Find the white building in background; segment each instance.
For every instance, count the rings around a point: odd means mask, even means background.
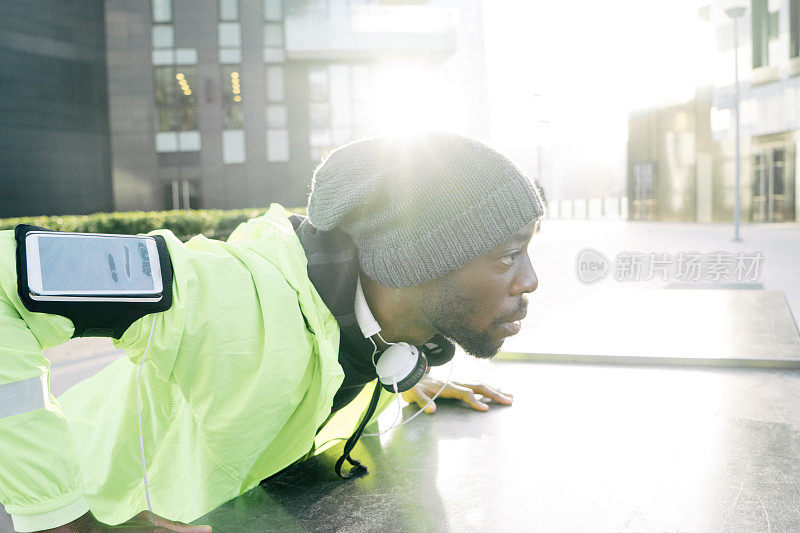
[[[629,118],[628,184],[631,218],[726,222],[732,220],[735,200],[735,135],[734,22],[725,12],[731,7],[745,7],[744,15],[738,19],[741,155],[741,219],[745,222],[800,222],[800,180],[797,175],[800,160],[800,0],[718,0],[702,3],[699,14],[715,37],[715,49],[709,67],[712,71],[712,86],[699,90],[693,102],[633,113]]]
[[[746,9],[739,23],[739,56],[742,151],[742,219],[758,222],[798,221],[800,216],[800,182],[797,178],[800,136],[800,0],[752,0],[741,3]],[[738,4],[728,1],[717,1],[708,6],[709,19],[715,30],[717,45],[714,67],[714,84],[711,113],[712,138],[719,144],[722,172],[726,175],[735,173],[735,93],[733,83],[733,22],[725,13],[725,9]],[[734,194],[732,190],[726,194],[726,199]]]
[[[215,208],[261,207],[275,201],[291,206],[304,205],[312,172],[326,151],[362,136],[422,129],[448,129],[484,138],[488,133],[486,77],[480,0],[107,0],[106,23],[114,201],[116,209]]]

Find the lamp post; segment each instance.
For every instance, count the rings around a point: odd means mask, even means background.
[[[740,214],[740,174],[741,170],[740,155],[740,98],[739,87],[738,64],[738,20],[745,12],[745,7],[738,6],[729,8],[725,10],[726,15],[733,20],[734,26],[734,47],[735,69],[735,94],[736,98],[735,115],[735,155],[736,159],[735,196],[734,225],[734,241],[741,241],[739,236]]]

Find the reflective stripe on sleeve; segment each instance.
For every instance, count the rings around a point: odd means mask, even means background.
[[[64,525],[84,515],[89,511],[89,507],[84,497],[80,495],[72,502],[65,507],[41,514],[33,515],[23,515],[10,513],[15,531],[22,532],[31,532],[54,528]]]
[[[40,409],[45,407],[45,399],[46,389],[44,380],[48,374],[42,374],[42,375],[19,381],[0,385],[0,419]]]

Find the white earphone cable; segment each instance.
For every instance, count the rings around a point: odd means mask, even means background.
[[[155,313],[152,320],[151,328],[145,352],[141,362],[137,373],[136,390],[137,411],[138,419],[140,447],[140,453],[144,484],[146,501],[148,509],[152,514],[153,511],[150,500],[146,464],[144,455],[142,423],[140,395],[139,388],[140,378],[143,367],[148,354],[151,342],[153,336],[156,317]]]

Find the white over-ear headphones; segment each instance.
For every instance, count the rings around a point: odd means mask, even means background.
[[[372,362],[375,367],[380,382],[384,389],[397,394],[397,414],[394,422],[389,428],[375,434],[363,433],[363,436],[380,436],[412,420],[429,406],[440,395],[450,382],[453,367],[451,363],[450,373],[447,380],[423,408],[402,423],[398,424],[402,414],[402,405],[400,399],[400,394],[414,387],[424,375],[428,366],[428,361],[426,355],[414,346],[404,342],[391,343],[385,340],[380,334],[381,328],[369,308],[359,278],[356,289],[355,312],[358,324],[364,335],[373,344]],[[376,336],[388,347],[375,359],[378,349],[372,336]]]
[[[359,278],[356,289],[355,310],[357,321],[365,337],[369,339],[373,344],[374,349],[372,357],[372,361],[379,379],[385,389],[391,392],[404,392],[410,389],[419,382],[427,369],[428,363],[425,354],[419,351],[416,347],[404,342],[392,343],[385,341],[380,334],[381,328],[368,306],[363,291],[361,283]],[[379,355],[376,363],[377,346],[372,338],[375,334],[388,348]]]
[[[377,333],[378,337],[389,347],[380,354],[376,363],[375,359],[376,349],[373,353],[373,361],[378,377],[384,388],[391,392],[404,392],[414,387],[424,375],[428,366],[426,356],[414,346],[404,342],[394,343],[388,343]]]
[[[362,433],[366,437],[378,437],[411,421],[435,401],[451,381],[453,366],[450,362],[450,372],[447,379],[442,386],[424,407],[403,422],[398,424],[402,415],[402,405],[400,401],[400,393],[410,389],[419,382],[427,368],[427,360],[424,354],[419,352],[416,347],[403,342],[397,343],[388,343],[382,338],[379,332],[375,334],[386,344],[390,346],[385,350],[376,364],[374,357],[378,347],[370,337],[374,347],[373,360],[381,384],[386,389],[397,394],[397,414],[394,421],[390,427],[378,433]],[[413,359],[413,354],[417,354],[417,364],[409,373]],[[404,380],[399,383],[396,377],[406,375]],[[400,385],[408,387],[401,389]],[[420,370],[420,360],[422,365]]]

